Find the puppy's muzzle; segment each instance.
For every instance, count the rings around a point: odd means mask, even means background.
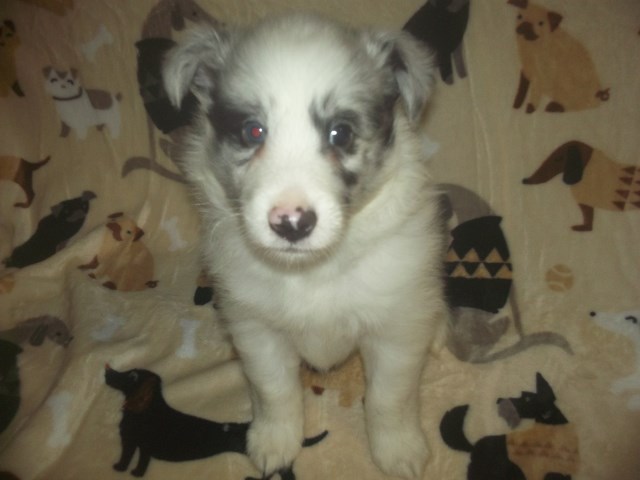
[[[293,208],[281,207],[274,207],[269,214],[269,226],[277,235],[292,243],[295,243],[307,237],[311,234],[317,223],[317,216],[314,210],[300,207]]]

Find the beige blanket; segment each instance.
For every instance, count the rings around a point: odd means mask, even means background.
[[[160,57],[188,26],[204,22],[244,24],[281,9],[312,9],[354,24],[404,28],[432,44],[439,54],[438,87],[425,122],[433,175],[442,188],[450,216],[451,243],[445,259],[453,320],[446,344],[434,349],[422,378],[422,423],[432,453],[423,479],[541,479],[630,480],[640,479],[640,184],[638,175],[640,143],[640,4],[635,0],[536,0],[536,4],[521,0],[314,0],[6,0],[0,3],[0,261],[0,479],[84,480],[129,478],[131,473],[149,479],[241,479],[262,477],[243,452],[251,409],[246,384],[215,307],[215,293],[201,271],[198,253],[198,219],[171,155],[184,118],[166,112],[157,74]],[[304,370],[307,445],[291,467],[273,479],[383,479],[369,455],[363,419],[363,372],[358,356],[326,376]],[[155,442],[165,457],[149,456],[135,447],[141,438]],[[124,414],[147,419],[120,434],[119,423]]]

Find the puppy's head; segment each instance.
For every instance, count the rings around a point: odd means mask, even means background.
[[[549,36],[558,28],[562,20],[562,15],[539,6],[532,4],[527,0],[509,0],[508,3],[518,8],[519,10],[517,22],[516,33],[526,40],[532,42]]]
[[[245,237],[252,246],[280,260],[289,261],[318,257],[340,241],[352,215],[366,203],[398,165],[392,161],[396,144],[410,135],[412,125],[419,121],[432,84],[432,57],[421,45],[406,34],[380,31],[357,31],[317,17],[294,15],[265,21],[249,31],[232,31],[208,28],[194,31],[168,55],[163,69],[165,86],[171,100],[178,106],[190,90],[199,99],[201,110],[183,165],[189,177],[198,187],[208,205],[231,212],[240,222]]]

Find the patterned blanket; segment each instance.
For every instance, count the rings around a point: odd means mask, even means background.
[[[431,452],[423,479],[541,480],[545,479],[634,480],[640,477],[640,316],[640,135],[640,4],[635,0],[396,0],[260,0],[4,0],[0,10],[0,479],[64,480],[141,478],[238,480],[262,477],[245,454],[251,407],[245,379],[216,308],[216,292],[199,263],[198,218],[176,164],[175,147],[194,105],[187,102],[180,112],[168,105],[159,76],[163,55],[189,26],[201,23],[247,24],[262,16],[289,8],[317,11],[353,24],[405,28],[437,51],[438,86],[424,123],[433,177],[438,181],[452,234],[445,261],[452,320],[445,343],[432,351],[421,384],[422,424]],[[363,367],[357,354],[341,367],[324,375],[302,368],[306,414],[305,447],[290,469],[274,474],[272,479],[385,479],[370,458],[364,425]]]

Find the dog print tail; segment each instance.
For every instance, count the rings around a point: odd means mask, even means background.
[[[52,156],[47,156],[47,157],[40,161],[31,163],[28,164],[32,171],[34,171],[40,168],[45,165],[50,161],[51,157]]]
[[[321,433],[313,437],[309,438],[305,438],[302,444],[303,448],[310,447],[320,442],[327,436],[329,432],[326,430]]]
[[[464,423],[469,406],[470,405],[461,405],[463,406],[458,406],[446,412],[441,421],[440,426],[440,433],[445,443],[452,449],[469,453],[473,450],[473,445],[469,442],[464,433]]]

